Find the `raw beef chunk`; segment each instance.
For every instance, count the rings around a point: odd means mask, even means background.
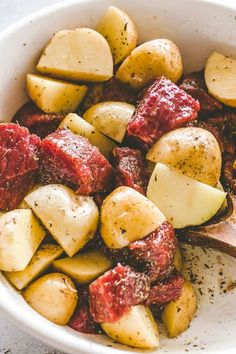
[[[150,283],[148,277],[145,275],[134,271],[128,266],[123,266],[118,264],[115,268],[107,272],[89,285],[90,306],[90,310],[93,320],[97,322],[108,322],[112,323],[117,321],[133,306],[143,302],[148,297],[150,288]]]
[[[132,120],[129,124],[127,129],[128,137],[140,142],[140,145],[146,147],[151,145],[165,133],[177,128],[186,123],[195,119],[200,108],[199,102],[193,98],[169,80],[164,77],[160,77],[147,89],[142,100],[139,103]]]
[[[118,148],[118,147],[113,150],[112,154],[114,163],[115,172],[115,176],[116,186],[127,186],[132,188],[145,195],[146,187],[147,189],[148,177],[147,175],[145,161],[139,150],[126,147]]]
[[[74,134],[70,131],[66,129],[61,129],[49,135],[42,141],[41,148],[40,171],[40,180],[44,183],[62,183],[76,190],[76,192],[86,195],[98,192],[103,192],[108,188],[112,174],[112,168],[110,164],[97,148],[90,144],[90,143],[86,138]]]
[[[21,125],[27,127],[31,133],[36,134],[42,138],[55,131],[65,116],[64,114],[46,113],[44,112],[37,107],[33,101],[29,101],[20,108],[14,116],[12,120],[13,122],[17,122]]]

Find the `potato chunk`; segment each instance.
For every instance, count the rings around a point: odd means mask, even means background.
[[[206,84],[210,94],[211,94],[220,101],[225,104],[232,107],[236,107],[236,60],[229,57],[216,52],[213,52],[207,61],[205,69],[205,78]]]
[[[32,192],[28,195],[25,198],[26,203],[30,206],[54,238],[61,246],[68,255],[72,256],[80,250],[93,236],[97,228],[99,215],[98,209],[92,198],[75,194],[73,191],[62,185],[52,184],[43,186]]]
[[[87,81],[105,81],[112,77],[113,73],[113,62],[110,48],[107,42],[103,36],[94,30],[87,28],[78,28],[74,30],[65,30],[57,32],[45,48],[40,58],[36,68],[40,73],[47,74],[64,79]]]
[[[125,135],[127,126],[131,119],[133,115],[135,108],[133,105],[123,102],[114,102],[110,101],[108,102],[102,102],[95,105],[85,112],[83,118],[97,129],[102,133],[114,140],[121,143]]]
[[[181,55],[176,45],[171,41],[167,39],[156,39],[142,44],[133,50],[120,66],[116,74],[116,78],[126,84],[128,84],[135,89],[140,89],[155,79],[160,76],[164,76],[174,82],[178,81],[182,74],[183,68]]]
[[[17,209],[3,214],[0,218],[0,270],[7,271],[21,271],[25,269],[43,239],[45,235],[45,231],[40,225],[30,209]]]
[[[226,197],[226,193],[210,186],[179,173],[163,164],[157,163],[149,182],[147,190],[147,196],[161,211],[174,228],[181,228],[192,225],[199,225],[209,220],[220,208]]]
[[[23,292],[23,296],[27,302],[33,309],[44,317],[53,322],[60,325],[66,325],[69,321],[76,307],[78,299],[77,291],[74,284],[69,277],[63,274],[57,273],[50,273],[38,279],[27,287],[25,291]]]
[[[97,31],[103,35],[109,43],[111,50],[113,56],[114,64],[115,65],[124,60],[131,51],[136,47],[137,43],[137,31],[135,25],[129,16],[118,8],[113,6],[110,6],[105,13],[102,18],[97,27]]]
[[[91,282],[112,267],[112,262],[105,256],[104,256],[102,252],[97,250],[91,250],[91,251],[80,253],[70,258],[65,258],[54,261],[53,265],[55,269],[68,275],[74,280],[80,284],[87,284]]]
[[[127,246],[134,241],[143,238],[156,229],[166,220],[165,216],[160,211],[153,203],[141,194],[133,189],[125,186],[116,188],[104,201],[101,210],[101,235],[104,241],[109,248],[121,248]]]
[[[195,293],[191,283],[185,280],[183,287],[182,293],[179,299],[173,301],[166,306],[162,314],[162,320],[167,331],[170,338],[172,338],[177,336],[183,332],[187,329],[196,311],[197,305],[197,301]]]
[[[220,148],[218,143],[214,136],[208,131],[204,129],[195,127],[188,127],[184,128],[180,128],[172,131],[164,135],[152,146],[147,155],[147,159],[153,162],[159,162],[168,165],[181,173],[199,181],[210,185],[215,186],[219,180],[221,172],[221,166],[222,160]]]
[[[60,246],[52,244],[44,244],[36,252],[27,266],[23,271],[11,272],[4,272],[4,274],[9,281],[18,289],[20,290],[24,288],[35,279],[39,276],[49,267],[51,263],[63,253],[63,249]]]
[[[87,122],[75,113],[70,113],[70,114],[66,116],[64,120],[61,123],[59,127],[61,128],[66,127],[72,131],[74,133],[82,136],[88,139],[92,145],[97,146],[103,155],[107,158],[109,157],[111,152],[117,145],[111,140],[101,133],[92,125]]]
[[[39,75],[31,74],[27,74],[27,89],[29,94],[31,98],[40,109],[47,113],[67,113],[74,112],[78,107],[81,102],[85,96],[88,88],[84,85],[78,85],[63,81],[45,77]]]
[[[132,307],[130,311],[126,314],[118,321],[114,323],[102,323],[101,326],[107,335],[114,339],[123,344],[142,349],[151,349],[159,347],[159,334],[157,325],[150,310],[146,307],[142,305],[138,305],[133,307]]]

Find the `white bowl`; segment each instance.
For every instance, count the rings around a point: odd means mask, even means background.
[[[71,29],[81,26],[94,26],[102,13],[111,3],[119,6],[130,14],[138,26],[140,41],[161,37],[169,38],[176,42],[182,53],[186,71],[193,71],[203,67],[207,57],[212,50],[217,50],[227,54],[236,54],[235,29],[236,2],[230,1],[162,0],[157,1],[137,0],[119,0],[115,1],[105,0],[79,0],[65,2],[45,9],[19,22],[0,33],[0,68],[1,72],[0,89],[0,120],[9,121],[14,113],[27,99],[25,92],[25,73],[33,71],[39,54],[54,32],[63,29]],[[174,340],[167,339],[163,332],[161,349],[157,353],[169,353],[174,354],[186,352],[196,353],[205,349],[205,353],[236,353],[236,292],[222,292],[230,282],[235,281],[236,260],[228,256],[212,251],[205,252],[201,249],[185,246],[185,252],[187,260],[186,274],[196,278],[195,286],[199,299],[199,308],[198,313],[191,326],[185,333]],[[31,309],[17,292],[9,284],[0,273],[0,308],[17,324],[23,329],[44,342],[69,353],[92,353],[96,354],[141,352],[115,343],[104,336],[84,335],[76,332],[68,328],[55,325],[43,318]]]

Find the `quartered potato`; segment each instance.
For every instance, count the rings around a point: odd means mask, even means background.
[[[69,277],[63,274],[57,273],[50,273],[38,279],[27,287],[25,291],[23,292],[23,296],[28,304],[37,312],[44,317],[53,322],[60,325],[66,325],[69,321],[76,307],[78,299],[77,291],[75,286]]]
[[[97,129],[102,133],[119,143],[121,143],[125,135],[127,126],[131,119],[133,115],[135,108],[133,105],[123,102],[107,101],[109,102],[102,102],[95,105],[85,112],[83,118]]]
[[[97,31],[103,35],[109,43],[111,50],[113,56],[114,64],[115,65],[124,60],[131,51],[136,47],[137,43],[137,31],[135,25],[129,16],[118,8],[113,6],[110,6],[105,13],[98,25]]]
[[[80,284],[87,284],[91,282],[97,278],[102,274],[112,267],[112,261],[105,256],[104,256],[102,252],[98,250],[91,250],[91,251],[80,253],[70,258],[70,257],[65,258],[54,261],[53,265],[56,270],[64,273],[71,277],[72,279]]]
[[[52,244],[44,244],[36,252],[27,266],[23,271],[11,272],[4,272],[4,274],[9,281],[19,290],[24,288],[35,279],[41,275],[51,264],[51,263],[63,253],[63,249],[60,246]]]
[[[156,206],[140,193],[131,188],[123,186],[115,189],[105,200],[101,208],[101,235],[104,241],[109,248],[121,248],[127,246],[132,242],[146,236],[160,226],[166,219],[165,217]]]
[[[79,85],[66,82],[33,74],[27,74],[27,87],[28,93],[31,98],[40,109],[47,113],[67,113],[74,112],[78,107],[85,96],[88,88],[84,85]]]
[[[40,225],[30,209],[16,209],[2,215],[0,218],[0,270],[5,271],[21,271],[25,269],[40,244],[44,238],[45,234],[44,229]]]
[[[129,85],[135,89],[140,89],[159,76],[164,76],[174,82],[178,81],[182,74],[183,68],[181,55],[176,45],[171,41],[167,39],[156,39],[142,44],[133,50],[120,66],[116,74],[116,78],[122,82]]]
[[[126,314],[118,321],[114,323],[101,323],[102,328],[108,336],[123,344],[138,348],[145,349],[151,349],[159,347],[159,334],[158,327],[149,308],[142,305],[138,305],[131,308],[131,310]]]
[[[96,104],[101,100],[103,93],[104,87],[104,83],[100,82],[101,83],[95,83],[91,84],[85,97],[82,103],[81,107],[84,112],[92,106]]]
[[[40,58],[36,68],[40,73],[47,74],[64,79],[83,81],[90,81],[94,82],[105,81],[112,77],[113,73],[113,61],[110,48],[107,42],[103,36],[94,30],[87,28],[78,28],[74,30],[65,30],[57,32],[45,48]]]
[[[219,190],[208,185],[181,174],[165,165],[160,163],[157,163],[149,182],[147,190],[147,196],[161,211],[174,228],[181,228],[192,225],[199,225],[207,221],[213,217],[220,208],[227,194]]]
[[[173,301],[166,306],[162,314],[162,320],[166,329],[168,333],[169,337],[173,338],[179,335],[187,329],[196,311],[197,306],[197,302],[195,293],[191,283],[185,280],[183,287],[182,293],[179,299]]]
[[[76,114],[72,113],[68,114],[70,115],[67,115],[60,125],[60,128],[66,127],[72,131],[74,133],[82,136],[88,139],[92,145],[97,146],[103,155],[108,158],[111,152],[117,145],[111,140],[101,133],[93,126]]]
[[[99,213],[96,205],[91,197],[83,196],[76,194],[71,190],[65,186],[57,184],[51,184],[40,187],[25,197],[25,201],[29,205],[51,234],[69,256],[72,256],[80,250],[93,236],[96,231],[98,224]]]
[[[206,83],[209,93],[213,95],[217,99],[226,105],[233,107],[236,107],[236,60],[229,57],[216,52],[213,52],[207,61],[205,69],[205,79]]]
[[[183,259],[181,251],[179,247],[177,247],[176,252],[174,256],[173,264],[175,269],[180,273],[182,271],[183,265]]]
[[[151,161],[163,163],[188,176],[199,181],[215,187],[219,180],[221,172],[222,157],[219,145],[212,133],[204,129],[196,127],[188,127],[176,129],[162,136],[152,147],[149,151],[146,158]]]

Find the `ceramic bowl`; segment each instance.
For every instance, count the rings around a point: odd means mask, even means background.
[[[95,27],[97,21],[106,8],[111,4],[115,4],[132,16],[138,28],[140,42],[160,37],[172,39],[179,47],[183,56],[185,71],[199,70],[203,67],[207,57],[214,49],[227,54],[236,55],[235,31],[236,27],[236,1],[159,0],[154,1],[140,0],[82,0],[72,1],[68,0],[38,12],[26,18],[0,33],[0,68],[1,72],[0,89],[0,120],[9,121],[14,113],[27,99],[25,88],[25,76],[26,72],[32,72],[42,49],[56,31],[64,29],[72,29],[82,26]],[[185,272],[194,282],[199,301],[198,313],[187,331],[176,339],[171,340],[166,337],[161,327],[162,336],[161,347],[157,352],[162,353],[177,354],[186,352],[197,353],[203,351],[207,353],[235,353],[236,343],[236,291],[226,291],[228,285],[236,280],[236,260],[225,255],[217,252],[184,246],[186,261]],[[0,309],[8,315],[22,329],[48,344],[68,353],[112,354],[137,353],[141,351],[117,344],[105,336],[87,335],[78,333],[66,327],[54,325],[33,311],[24,301],[20,294],[10,286],[4,277],[0,273]]]

